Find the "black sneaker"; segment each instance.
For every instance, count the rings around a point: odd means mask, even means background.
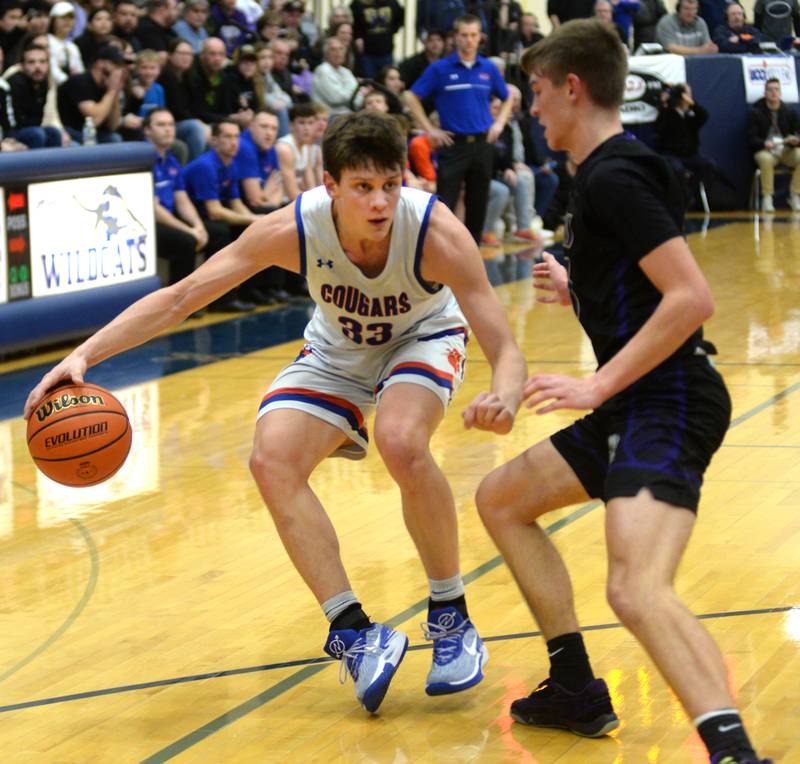
[[[517,722],[537,726],[565,729],[584,737],[600,737],[619,727],[619,721],[613,709],[605,680],[598,678],[593,680],[578,693],[572,692],[548,678],[541,683],[528,697],[514,701],[511,706],[511,716]]]
[[[769,759],[761,759],[756,755],[749,752],[733,751],[726,751],[715,754],[711,758],[711,764],[773,764],[773,760]]]

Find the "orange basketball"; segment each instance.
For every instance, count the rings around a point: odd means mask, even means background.
[[[37,467],[51,479],[67,486],[79,487],[94,485],[104,481],[118,471],[125,461],[131,447],[132,431],[126,411],[120,402],[108,391],[95,385],[69,383],[52,389],[32,413],[28,421],[27,436],[29,451]]]

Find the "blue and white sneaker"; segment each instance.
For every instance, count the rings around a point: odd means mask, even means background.
[[[426,694],[431,695],[439,695],[453,693],[465,690],[479,683],[483,678],[482,668],[488,660],[488,651],[471,621],[465,617],[453,606],[429,612],[429,621],[421,624],[425,639],[433,641],[433,663],[426,681]]]
[[[408,636],[375,622],[368,628],[360,631],[350,630],[330,631],[324,649],[327,654],[341,661],[339,680],[344,685],[348,674],[353,678],[357,699],[365,710],[371,713],[376,712],[386,693],[392,678],[404,656],[408,645]]]

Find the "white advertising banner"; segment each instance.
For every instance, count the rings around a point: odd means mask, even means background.
[[[685,61],[682,56],[671,54],[648,56],[629,56],[629,72],[626,80],[625,99],[621,109],[622,124],[637,124],[654,122],[657,116],[661,94],[665,86],[686,83]]]
[[[777,78],[781,84],[781,97],[783,102],[795,103],[799,101],[795,63],[795,58],[791,56],[741,56],[745,91],[747,103],[753,103],[764,96],[765,83],[768,79]]]
[[[78,291],[132,281],[156,274],[154,199],[152,175],[149,171],[29,184],[28,193],[32,287],[32,297],[39,297]]]

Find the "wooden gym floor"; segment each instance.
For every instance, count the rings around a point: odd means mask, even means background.
[[[567,412],[542,417],[522,412],[512,434],[504,438],[461,429],[459,410],[490,378],[476,342],[471,343],[467,380],[434,441],[434,451],[453,487],[461,520],[462,565],[471,612],[491,651],[486,680],[466,693],[433,700],[422,692],[431,653],[418,628],[425,615],[426,580],[401,520],[398,492],[374,452],[362,464],[329,459],[312,480],[334,521],[353,585],[370,615],[408,631],[412,646],[377,717],[362,712],[321,651],[326,625],[316,604],[290,565],[248,473],[247,463],[256,407],[271,378],[297,351],[307,309],[294,308],[196,322],[91,370],[88,379],[117,391],[134,420],[134,450],[124,469],[108,483],[88,490],[62,488],[37,474],[26,452],[21,406],[28,389],[64,350],[0,364],[0,747],[3,762],[387,762],[520,762],[546,764],[669,764],[705,762],[703,749],[678,704],[636,642],[620,627],[604,599],[603,507],[595,503],[567,508],[548,518],[548,529],[574,575],[575,597],[595,669],[608,680],[623,724],[615,736],[596,741],[510,723],[509,702],[526,693],[547,673],[546,655],[534,624],[474,511],[473,492],[486,472],[576,416]],[[749,730],[761,751],[781,762],[800,762],[800,254],[800,219],[779,215],[767,221],[745,216],[716,218],[689,240],[714,289],[718,311],[706,328],[735,402],[731,430],[707,473],[698,526],[679,575],[679,593],[720,643]],[[593,368],[591,351],[569,311],[536,304],[527,280],[497,287],[531,370],[586,374]]]

